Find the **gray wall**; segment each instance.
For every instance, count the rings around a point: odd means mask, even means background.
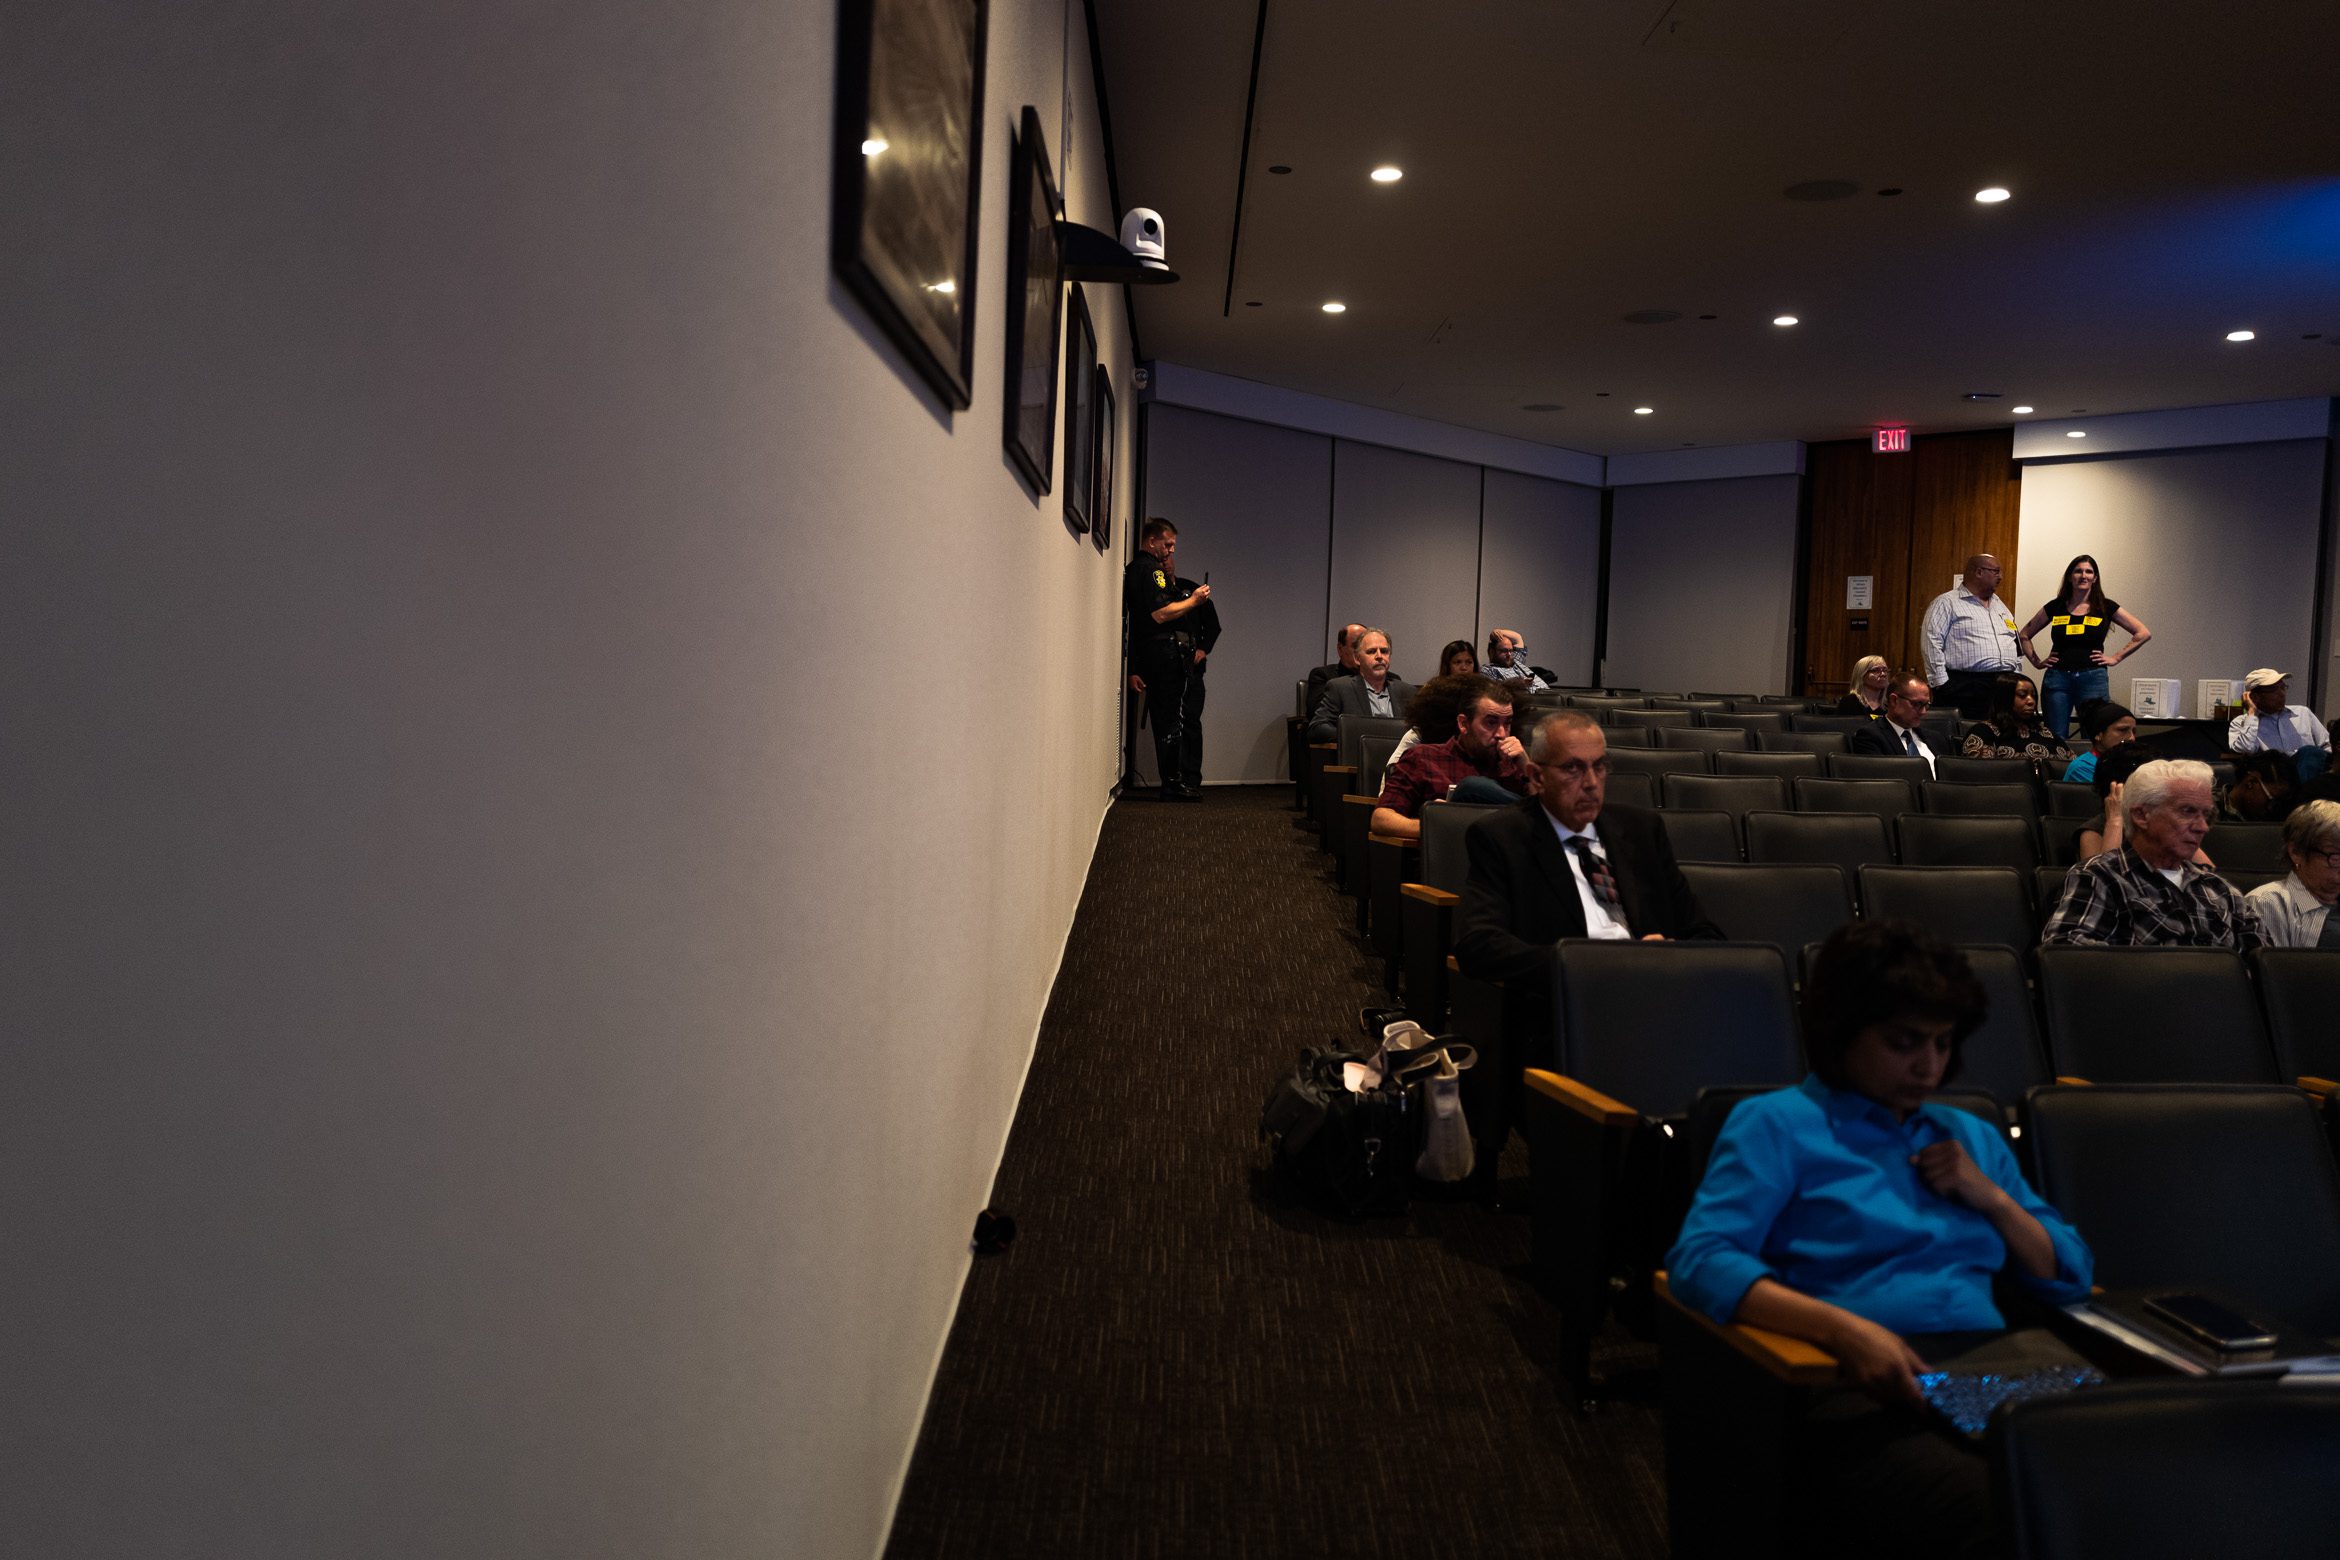
[[[1292,683],[1332,655],[1332,637],[1345,620],[1371,622],[1393,635],[1395,671],[1416,684],[1432,673],[1441,646],[1462,637],[1482,648],[1486,629],[1499,621],[1527,633],[1537,662],[1573,678],[1590,673],[1597,588],[1599,490],[1156,402],[1149,407],[1146,513],[1164,514],[1180,523],[1180,572],[1197,580],[1208,569],[1226,630],[1211,666],[1205,714],[1204,778],[1213,783],[1269,783],[1287,778],[1284,717],[1292,710]],[[1140,737],[1138,772],[1154,777],[1150,740]]]
[[[2109,595],[2154,629],[2152,644],[2111,672],[2111,695],[2126,703],[2131,676],[2183,678],[2182,710],[2194,714],[2198,678],[2239,678],[2250,668],[2272,664],[2294,673],[2293,697],[2305,700],[2317,657],[2314,624],[2326,442],[2295,440],[2025,465],[2023,472],[2019,564],[2022,577],[2040,587],[2012,606],[2025,621],[2052,589],[2069,557],[2085,551],[2100,560]]]
[[[0,497],[0,986],[8,1075],[0,1094],[0,1332],[9,1346],[0,1532],[20,1556],[872,1556],[880,1544],[1113,778],[1119,570],[1021,489],[1000,452],[1007,130],[1029,101],[1057,135],[1061,61],[1086,62],[1077,6],[992,4],[974,409],[943,414],[828,277],[833,7],[486,0],[186,6],[116,0],[14,34],[0,61],[0,186],[10,190]],[[1072,215],[1111,228],[1087,89],[1073,105]],[[1100,289],[1093,313],[1130,405],[1120,307]],[[941,691],[837,677],[897,657]]]
[[[1655,690],[1766,693],[1786,692],[1794,594],[1799,478],[1767,476],[1618,488],[1613,499],[1607,657],[1603,680],[1611,685]]]

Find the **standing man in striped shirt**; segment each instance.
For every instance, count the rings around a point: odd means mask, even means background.
[[[1993,555],[1977,553],[1966,560],[1960,585],[1936,598],[1928,608],[1921,625],[1920,646],[1927,680],[1939,702],[1952,705],[1967,719],[1982,719],[1988,710],[1994,677],[2003,672],[2017,670],[2023,664],[2020,635],[2015,619],[1997,592],[2003,568]]]

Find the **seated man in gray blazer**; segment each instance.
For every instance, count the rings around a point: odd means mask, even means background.
[[[1312,713],[1307,734],[1311,743],[1323,744],[1337,741],[1341,715],[1405,717],[1416,689],[1390,673],[1391,644],[1386,632],[1369,627],[1356,637],[1356,652],[1360,670],[1354,675],[1331,679]]]
[[[1455,956],[1460,970],[1473,977],[1534,985],[1549,980],[1558,940],[1570,938],[1642,939],[1719,938],[1723,935],[1707,918],[1680,871],[1658,816],[1650,811],[1604,801],[1608,764],[1604,732],[1585,712],[1566,709],[1539,719],[1528,746],[1529,797],[1474,824],[1464,836],[1470,869],[1457,911]]]

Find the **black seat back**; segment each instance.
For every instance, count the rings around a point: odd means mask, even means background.
[[[2065,867],[2074,864],[2078,846],[2078,834],[2095,819],[2052,815],[2038,819],[2042,863]]]
[[[1708,773],[1710,768],[1710,756],[1702,750],[1675,750],[1649,746],[1612,744],[1606,749],[1612,773],[1631,772],[1653,775],[1677,773]]]
[[[1699,749],[1713,755],[1728,751],[1744,751],[1752,747],[1750,733],[1740,729],[1705,727],[1679,728],[1669,727],[1658,732],[1660,747],[1679,749]]]
[[[1953,1082],[1957,1088],[1980,1090],[2007,1107],[2019,1104],[2029,1089],[2052,1080],[2023,956],[2007,947],[1969,946],[1960,948],[1984,991],[1988,1009],[1983,1023],[1961,1046],[1961,1070]]]
[[[1759,731],[1754,734],[1759,749],[1768,751],[1801,752],[1823,756],[1846,753],[1846,738],[1843,733],[1820,731],[1793,731],[1781,732]]]
[[[2282,1078],[2309,1076],[2340,1081],[2340,955],[2312,948],[2261,948],[2251,955],[2258,993]]]
[[[1600,942],[1571,940],[1558,945],[1558,1014],[1563,1072],[1649,1116],[1681,1116],[1701,1088],[1729,1084],[1786,1084],[1803,1073],[1787,966],[1775,946],[1703,942]]]
[[[1802,713],[1792,717],[1791,730],[1799,732],[1832,732],[1847,736],[1874,723],[1866,717],[1841,715],[1830,713]],[[1812,701],[1822,703],[1825,708],[1833,708],[1832,701]]]
[[[1787,716],[1782,711],[1753,709],[1741,705],[1728,713],[1709,711],[1701,717],[1707,727],[1719,729],[1735,728],[1754,734],[1785,734]]]
[[[1379,736],[1397,739],[1408,729],[1408,722],[1402,718],[1344,714],[1339,717],[1338,728],[1336,763],[1353,768],[1361,767],[1363,740],[1369,736]]]
[[[1605,786],[1605,801],[1653,810],[1658,807],[1658,776],[1650,773],[1620,770],[1611,772]]]
[[[2027,873],[2038,865],[2037,848],[2028,819],[2012,816],[1944,816],[1911,812],[1895,821],[1901,860],[1906,865],[1955,866],[2006,866]]]
[[[1500,806],[1460,804],[1439,800],[1425,804],[1421,812],[1419,881],[1427,886],[1458,894],[1468,874],[1468,861],[1465,834],[1479,819],[1504,809]]]
[[[2029,888],[2021,874],[2006,867],[1869,866],[1859,868],[1859,896],[1867,919],[1895,919],[1914,923],[1945,942],[2029,949],[2037,942]]]
[[[1766,775],[1790,778],[1800,775],[1818,776],[1824,772],[1824,759],[1817,753],[1785,751],[1717,751],[1712,756],[1714,773],[1728,775]]]
[[[1657,813],[1677,863],[1737,863],[1742,859],[1735,822],[1728,813],[1717,810],[1662,809]]]
[[[1352,786],[1353,794],[1378,796],[1382,787],[1383,775],[1400,737],[1369,735],[1360,740],[1359,774]]]
[[[2213,1290],[2323,1337],[2340,1336],[2340,1184],[2330,1144],[2308,1095],[2288,1087],[2115,1085],[2041,1087],[2028,1098],[2031,1146],[2041,1194],[2073,1224],[2096,1256],[2095,1282],[2109,1289],[2163,1288]]]
[[[2200,847],[2218,866],[2222,873],[2228,870],[2256,873],[2282,873],[2288,871],[2288,861],[2282,842],[2282,825],[2275,823],[2212,823]]]
[[[1886,778],[1903,780],[1914,787],[1931,781],[1934,777],[1922,758],[1847,752],[1827,759],[1830,777],[1845,779],[1869,779]]]
[[[1851,779],[1796,777],[1792,783],[1796,810],[1811,812],[1859,812],[1890,819],[1915,810],[1915,787],[1903,779]]]
[[[1824,863],[1838,866],[1856,887],[1858,868],[1869,863],[1890,864],[1895,858],[1885,820],[1867,813],[1806,813],[1751,810],[1743,820],[1750,863]]]
[[[1728,811],[1735,819],[1754,808],[1785,810],[1789,800],[1789,782],[1779,777],[1670,774],[1661,779],[1660,791],[1663,807]]]
[[[1965,783],[2017,783],[2031,786],[2036,778],[2034,767],[2029,760],[2020,758],[1971,758],[1939,753],[1936,759],[1936,778],[1942,782]]]
[[[1655,709],[1645,708],[1619,708],[1604,712],[1602,719],[1605,726],[1638,726],[1646,728],[1689,728],[1695,725],[1695,712],[1681,709]]]
[[[1998,1525],[2019,1560],[2097,1560],[2110,1556],[2248,1556],[2252,1560],[2325,1560],[2333,1551],[2332,1483],[2340,1461],[2340,1389],[2320,1384],[2164,1380],[2038,1398],[2015,1407],[1994,1427],[1990,1445],[1992,1490]]]
[[[2050,816],[2084,819],[2093,817],[2103,810],[2103,801],[2089,782],[2070,782],[2057,779],[2048,782],[2045,788]]]
[[[1843,869],[1831,864],[1682,863],[1683,874],[1704,913],[1734,942],[1766,942],[1780,949],[1783,960],[1792,967],[1806,945],[1821,941],[1854,916],[1851,896]]]
[[[2272,1083],[2283,1081],[2241,956],[2231,949],[2055,946],[2039,948],[2037,957],[2049,1047],[2057,1073],[2104,1083]]]
[[[2029,820],[2037,815],[2038,807],[2034,788],[2029,783],[1962,783],[1934,779],[1920,786],[1921,805],[1927,813],[1969,816],[2009,816]]]

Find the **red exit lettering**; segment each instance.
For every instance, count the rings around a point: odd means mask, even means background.
[[[1906,427],[1894,428],[1880,428],[1875,430],[1873,438],[1873,451],[1877,453],[1901,453],[1910,451],[1910,433]]]

